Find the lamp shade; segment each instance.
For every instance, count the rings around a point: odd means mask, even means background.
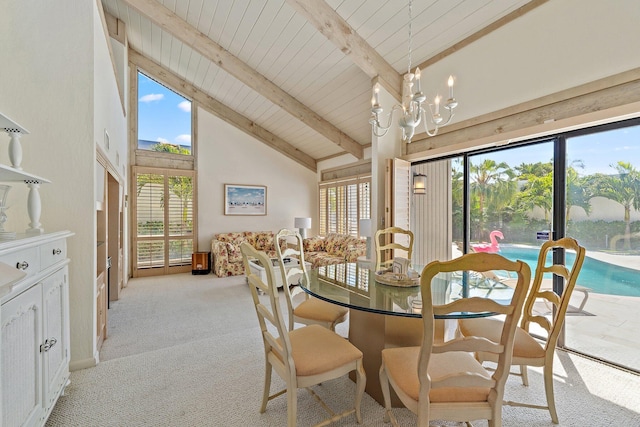
[[[371,237],[372,235],[372,223],[371,219],[360,219],[359,221],[359,225],[360,235],[364,237]]]
[[[307,229],[311,228],[311,218],[300,217],[296,217],[294,220],[294,227],[296,228],[303,229]]]
[[[415,174],[413,178],[413,193],[416,194],[426,194],[426,190],[427,176],[422,174]]]

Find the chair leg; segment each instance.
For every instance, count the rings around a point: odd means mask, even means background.
[[[362,359],[357,361],[356,374],[356,389],[355,406],[355,410],[356,420],[358,424],[362,424],[361,409],[361,404],[366,384],[366,375],[363,366]]]
[[[522,382],[524,386],[528,386],[529,384],[528,379],[528,375],[527,366],[525,365],[520,365],[520,373],[522,378]]]
[[[555,404],[553,384],[553,366],[550,362],[544,365],[544,379],[545,391],[547,402],[549,412],[551,417],[554,424],[558,424],[559,423]]]
[[[293,385],[289,384],[287,387],[287,412],[288,416],[287,427],[296,427],[297,415],[297,388]]]
[[[392,413],[391,406],[389,383],[388,377],[386,373],[385,366],[383,361],[380,368],[379,373],[379,378],[384,401],[385,413],[384,411],[383,422],[386,423],[390,422],[396,427],[395,418]]]
[[[260,413],[264,413],[266,411],[266,407],[269,399],[270,388],[271,382],[272,368],[271,364],[267,361],[265,361],[265,377],[263,394],[262,405],[261,403]]]

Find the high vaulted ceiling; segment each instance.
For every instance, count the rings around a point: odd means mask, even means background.
[[[409,9],[407,0],[101,0],[106,14],[124,21],[132,59],[144,68],[160,71],[174,82],[181,82],[183,94],[197,100],[209,100],[206,108],[314,171],[317,161],[348,152],[361,160],[364,148],[371,143],[371,129],[369,123],[372,80],[376,75],[390,92],[400,93],[402,76],[407,70]],[[412,7],[412,67],[432,63],[547,0],[414,0]]]

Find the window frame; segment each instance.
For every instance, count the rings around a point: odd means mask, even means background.
[[[362,235],[359,229],[359,220],[371,218],[371,174],[366,174],[319,182],[318,186],[319,226],[319,235],[324,236],[330,233],[347,234],[357,237]],[[334,203],[329,200],[330,192]],[[334,211],[331,206],[336,207]]]
[[[192,205],[191,212],[192,227],[190,233],[174,235],[168,224],[169,212],[169,206],[165,204],[163,216],[163,231],[162,236],[143,236],[138,233],[138,195],[137,190],[133,190],[132,207],[132,225],[131,229],[132,245],[132,277],[140,277],[188,272],[191,271],[191,258],[178,265],[174,264],[170,261],[169,252],[170,242],[177,240],[190,240],[193,253],[197,247],[197,183],[195,171],[135,166],[132,171],[132,186],[137,189],[138,175],[146,174],[163,175],[164,189],[164,198],[169,192],[168,180],[174,176],[183,176],[192,178],[193,185],[191,201]],[[162,241],[164,245],[163,252],[163,266],[142,268],[138,265],[138,244],[145,241]]]

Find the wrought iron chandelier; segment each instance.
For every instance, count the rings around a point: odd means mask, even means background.
[[[372,126],[372,132],[377,138],[385,135],[391,127],[394,111],[401,111],[401,115],[398,121],[398,125],[402,130],[402,140],[410,143],[418,126],[423,123],[426,134],[430,136],[435,136],[440,128],[450,123],[454,115],[453,110],[457,107],[458,103],[453,94],[454,78],[450,75],[448,81],[449,97],[442,107],[447,111],[446,118],[440,113],[442,97],[438,94],[434,99],[433,104],[426,102],[426,98],[421,88],[421,70],[416,66],[415,73],[411,72],[412,36],[412,1],[409,0],[409,22],[408,26],[409,32],[408,63],[407,74],[404,75],[402,94],[402,104],[397,104],[393,106],[386,119],[386,125],[380,122],[383,109],[379,103],[379,82],[374,85],[373,92],[371,114],[369,122]]]

